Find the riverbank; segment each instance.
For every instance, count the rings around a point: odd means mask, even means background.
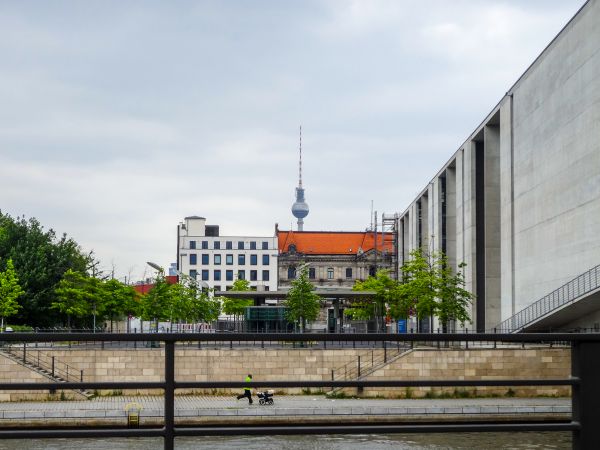
[[[551,420],[556,421],[571,420],[571,398],[480,398],[454,399],[330,399],[320,395],[290,396],[275,396],[275,403],[271,406],[261,406],[255,396],[253,405],[249,405],[246,399],[238,400],[233,396],[196,396],[184,395],[175,397],[175,412],[176,422],[181,425],[191,424],[222,425],[284,424],[289,421],[311,423],[337,423],[341,421],[357,423],[403,423],[434,422]],[[152,426],[162,424],[165,402],[161,396],[112,396],[83,401],[7,402],[1,404],[0,428],[25,428],[32,426],[62,427],[69,426],[125,426],[127,422],[127,408],[130,413],[139,410],[140,426]]]

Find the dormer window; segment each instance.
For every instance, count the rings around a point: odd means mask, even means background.
[[[289,244],[288,251],[291,253],[296,253],[297,251],[296,245],[295,244],[291,244],[290,246]]]

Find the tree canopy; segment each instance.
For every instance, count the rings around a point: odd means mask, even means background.
[[[5,318],[16,314],[21,307],[17,300],[24,292],[21,288],[19,284],[18,278],[15,272],[12,260],[10,258],[6,264],[6,269],[2,272],[0,272],[0,314],[1,320],[0,327],[0,331],[4,331],[4,324]]]
[[[366,320],[374,318],[378,321],[386,314],[395,320],[415,317],[419,320],[436,316],[445,332],[449,323],[454,320],[462,324],[470,321],[469,307],[474,296],[464,288],[465,283],[462,271],[467,264],[460,264],[455,274],[450,267],[446,256],[441,252],[426,253],[420,249],[411,251],[409,259],[401,266],[402,280],[395,280],[390,277],[388,271],[381,270],[364,281],[356,281],[354,290],[370,290],[376,292],[370,301],[355,302],[343,312],[354,320]]]
[[[286,309],[286,317],[291,323],[299,324],[302,332],[306,332],[306,322],[315,320],[318,316],[320,309],[320,303],[321,297],[314,292],[314,287],[308,278],[308,269],[306,265],[301,268],[298,278],[291,283],[292,285],[284,302]]]
[[[20,300],[22,307],[15,316],[16,323],[40,327],[47,327],[52,326],[61,321],[60,311],[50,306],[58,300],[55,289],[65,273],[70,269],[77,272],[85,273],[86,269],[93,260],[93,255],[84,253],[76,242],[65,235],[58,237],[52,229],[45,231],[41,225],[36,219],[14,218],[0,212],[0,271],[6,270],[7,261],[12,260],[16,275],[24,292]]]

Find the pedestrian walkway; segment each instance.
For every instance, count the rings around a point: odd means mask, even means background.
[[[253,405],[249,405],[245,398],[238,401],[235,396],[198,396],[184,395],[175,397],[175,415],[179,418],[190,418],[207,417],[215,419],[236,416],[271,417],[318,416],[352,416],[356,417],[377,416],[418,416],[429,417],[445,415],[457,418],[461,416],[530,416],[541,415],[545,416],[570,417],[571,411],[571,398],[478,398],[456,399],[329,399],[320,395],[288,396],[274,396],[275,403],[271,406],[260,406],[255,395]],[[162,418],[164,411],[164,399],[159,396],[116,396],[112,397],[99,397],[86,401],[14,402],[0,404],[0,426],[10,426],[11,422],[46,419],[92,419],[126,419],[126,405],[139,406],[141,418]]]

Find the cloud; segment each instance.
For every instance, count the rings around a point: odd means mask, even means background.
[[[142,277],[148,260],[166,266],[175,259],[175,232],[178,221],[196,213],[221,226],[221,234],[271,235],[276,221],[284,229],[296,223],[290,212],[297,180],[298,126],[303,125],[303,177],[310,209],[306,229],[363,230],[370,222],[371,199],[379,212],[402,212],[575,11],[583,1],[426,1],[342,1],[276,2],[264,0],[250,4],[242,2],[103,2],[0,3],[0,26],[4,38],[0,44],[0,206],[5,213],[38,217],[44,225],[73,236],[87,250],[93,249],[107,268],[113,261],[121,277],[135,267],[133,276]]]

